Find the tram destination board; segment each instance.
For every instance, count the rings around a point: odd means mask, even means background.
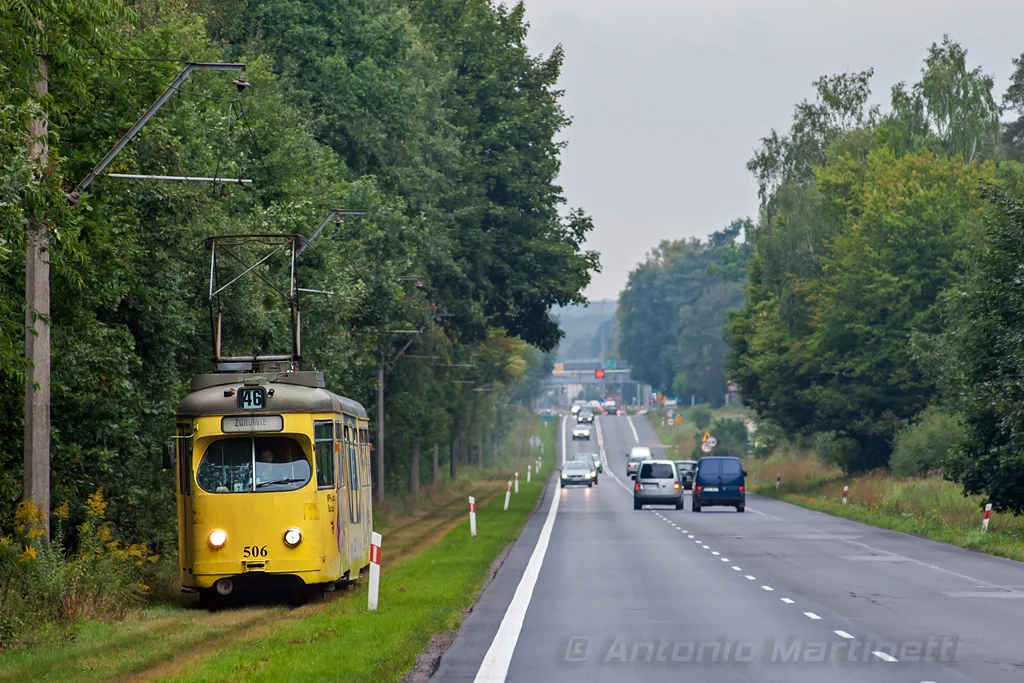
[[[221,430],[224,433],[283,432],[283,415],[236,415],[234,416],[226,416],[222,418]]]
[[[238,406],[240,410],[260,410],[266,408],[266,391],[264,387],[243,387],[238,390]]]

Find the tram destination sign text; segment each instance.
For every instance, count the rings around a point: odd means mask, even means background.
[[[222,419],[222,425],[221,429],[223,433],[283,432],[283,415],[245,415],[243,416],[227,416]]]

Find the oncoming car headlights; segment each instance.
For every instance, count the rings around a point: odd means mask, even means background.
[[[227,538],[226,532],[222,529],[216,528],[209,533],[208,540],[209,546],[214,549],[220,549],[225,545]]]
[[[302,541],[302,533],[300,529],[296,527],[292,527],[287,529],[284,535],[284,543],[289,547],[296,547]]]

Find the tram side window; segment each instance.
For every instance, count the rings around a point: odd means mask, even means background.
[[[343,424],[339,421],[335,421],[335,435],[337,446],[336,451],[341,453],[338,470],[338,487],[345,487],[345,462],[342,449],[343,441]]]
[[[319,421],[314,423],[314,437],[316,458],[317,484],[319,488],[333,488],[335,484],[334,447],[333,421]]]

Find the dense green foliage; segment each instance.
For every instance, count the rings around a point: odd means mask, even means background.
[[[754,248],[744,302],[727,324],[731,346],[728,367],[748,406],[792,437],[812,438],[821,457],[851,471],[888,465],[895,443],[900,470],[912,474],[936,468],[953,440],[954,418],[927,406],[952,399],[960,380],[950,377],[951,355],[967,330],[949,314],[949,295],[972,270],[978,245],[983,242],[984,188],[1013,181],[1021,172],[1012,160],[1012,124],[999,142],[999,109],[992,94],[992,79],[977,68],[968,70],[965,50],[947,38],[929,48],[919,83],[893,87],[890,113],[867,107],[871,71],[824,78],[815,83],[817,99],[797,106],[789,133],[768,135],[748,166],[760,182],[763,212],[750,240]],[[1005,97],[1009,105],[1019,101],[1019,82]]]
[[[963,439],[963,427],[958,414],[952,414],[931,405],[919,414],[912,423],[905,426],[896,433],[890,465],[893,473],[902,476],[924,476],[939,471],[953,448]]]
[[[303,298],[303,363],[324,372],[331,388],[372,406],[375,366],[386,365],[387,485],[406,484],[413,441],[420,441],[425,464],[432,444],[488,442],[501,427],[501,404],[528,396],[560,332],[548,309],[578,302],[598,259],[580,246],[592,223],[581,210],[564,210],[557,175],[560,131],[567,125],[556,87],[562,56],[559,48],[544,58],[527,53],[522,8],[494,8],[485,0],[439,0],[435,2],[140,0],[44,0],[38,3],[0,3],[0,394],[6,406],[20,406],[23,390],[24,239],[27,222],[47,228],[52,275],[53,393],[53,500],[81,501],[102,486],[112,519],[133,539],[168,544],[174,536],[171,474],[159,471],[159,445],[172,428],[174,411],[192,373],[210,371],[207,303],[208,253],[199,246],[206,235],[254,232],[311,233],[330,208],[364,208],[368,215],[331,226],[299,260],[299,286],[336,292]],[[123,172],[253,178],[251,189],[98,179],[73,209],[66,206],[64,196],[180,71],[182,60],[244,62],[251,88],[236,92],[229,74],[195,73],[108,170]],[[230,349],[287,352],[287,314],[274,293],[253,283],[229,298],[225,334]],[[0,418],[0,529],[10,529],[22,475],[21,410],[11,409]],[[25,151],[27,121],[43,112],[49,117],[49,164],[34,175]],[[49,96],[39,99],[31,89],[40,21],[49,70]],[[423,328],[408,353],[440,359],[393,358],[409,337],[387,331]],[[285,262],[271,260],[263,272],[271,281],[286,274]],[[72,506],[72,521],[83,520],[82,506]],[[416,286],[397,277],[418,275]]]
[[[739,241],[740,235],[752,227],[751,222],[737,220],[725,229],[714,233],[705,241],[696,239],[662,242],[630,275],[619,301],[619,350],[630,366],[632,378],[647,383],[663,394],[688,398],[718,406],[724,402],[726,379],[724,365],[727,346],[723,334],[726,312],[741,305],[742,281],[750,252],[749,244]]]

